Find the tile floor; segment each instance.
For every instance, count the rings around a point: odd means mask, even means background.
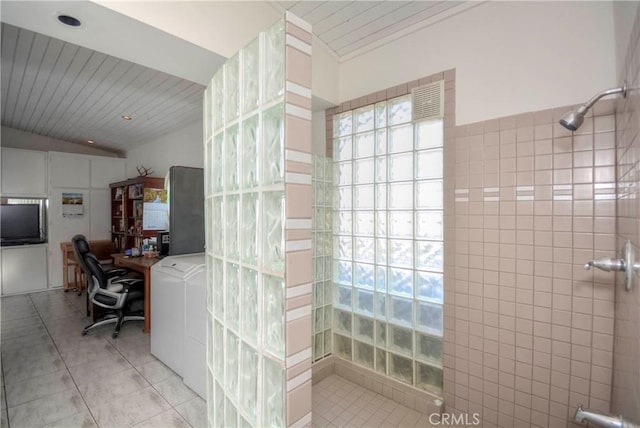
[[[403,428],[416,427],[431,427],[428,416],[409,408],[336,375],[332,375],[313,385],[313,428],[358,427],[399,427]]]
[[[142,322],[132,322],[124,325],[118,338],[111,339],[114,324],[105,326],[84,337],[80,334],[82,328],[91,322],[84,315],[85,296],[78,297],[76,293],[54,290],[18,296],[3,297],[0,302],[1,321],[2,405],[2,428],[71,427],[154,427],[206,427],[206,403],[185,385],[177,375],[150,354],[150,337],[141,332]]]
[[[113,325],[106,325],[84,337],[79,333],[90,321],[84,315],[85,295],[78,297],[76,293],[54,290],[18,296],[4,297],[0,300],[1,326],[1,428],[74,427],[89,428],[93,427],[108,428],[138,427],[159,428],[170,427],[199,428],[207,426],[205,401],[184,385],[176,374],[150,354],[150,337],[141,332],[142,322],[132,322],[124,325],[118,338],[112,340]],[[333,374],[313,386],[313,427],[430,427],[428,417]]]

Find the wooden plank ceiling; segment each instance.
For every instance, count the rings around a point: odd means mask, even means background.
[[[276,0],[275,2],[281,9],[288,10],[311,24],[315,35],[340,57],[346,56],[419,23],[431,20],[437,20],[451,14],[456,8],[465,7],[468,2],[460,1],[338,1],[333,0],[325,1],[304,0],[292,1],[284,1]]]
[[[96,146],[118,152],[123,152],[182,127],[198,119],[202,111],[202,85],[76,45],[3,23],[1,29],[1,85],[2,101],[1,122],[3,126],[70,142],[86,144],[88,140],[94,140]],[[132,116],[132,121],[123,120],[122,115]]]
[[[1,122],[3,126],[71,142],[85,144],[91,139],[97,147],[123,153],[136,146],[150,141],[199,119],[202,113],[202,85],[121,59],[2,22],[1,31]],[[273,0],[273,4],[282,11],[288,10],[312,24],[314,34],[342,60],[355,56],[369,48],[405,33],[461,12],[475,2],[453,1],[327,1],[303,0],[295,1]],[[132,116],[132,121],[122,120],[123,115]]]

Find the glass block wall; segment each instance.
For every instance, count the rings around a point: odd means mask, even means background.
[[[333,125],[334,171],[334,336],[333,351],[337,355],[419,388],[441,394],[442,382],[443,286],[443,120],[436,120],[411,123],[411,96],[406,95],[335,115]]]
[[[333,191],[332,186],[333,164],[331,159],[323,156],[313,156],[313,171],[312,175],[313,187],[313,216],[312,227],[313,231],[312,240],[313,264],[313,362],[318,361],[330,355],[332,351],[332,251],[333,240],[332,229],[333,225],[332,218]]]
[[[311,423],[311,378],[312,272],[311,237],[312,199],[311,160],[311,27],[288,12],[285,17],[229,59],[212,79],[205,92],[204,107],[207,279],[208,337],[207,341],[208,383],[207,401],[209,425],[217,427],[246,426],[303,426]]]

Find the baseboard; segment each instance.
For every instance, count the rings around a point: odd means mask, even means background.
[[[322,380],[335,373],[334,368],[334,356],[331,355],[317,362],[313,363],[312,370],[312,383],[314,384]]]

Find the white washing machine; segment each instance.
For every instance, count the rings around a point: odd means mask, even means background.
[[[154,265],[151,270],[151,353],[183,378],[185,369],[184,348],[185,324],[185,284],[190,277],[205,269],[205,257],[203,253],[166,257]]]
[[[206,400],[206,340],[207,322],[206,299],[206,270],[200,270],[192,275],[186,280],[185,298],[185,327],[184,350],[184,360],[185,364],[183,378],[184,383],[204,399]]]

